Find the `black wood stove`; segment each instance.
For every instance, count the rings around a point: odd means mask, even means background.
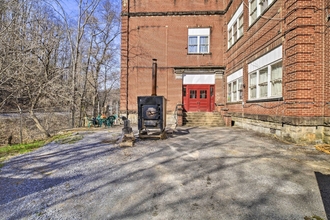
[[[137,96],[138,110],[138,124],[139,134],[140,138],[156,137],[163,138],[166,136],[165,130],[166,124],[166,100],[164,96],[156,96],[157,68],[157,60],[153,58],[152,73],[152,96]]]

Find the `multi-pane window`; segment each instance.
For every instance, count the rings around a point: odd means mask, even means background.
[[[228,48],[230,48],[243,34],[243,4],[241,4],[229,22],[227,27],[228,29]]]
[[[274,0],[250,0],[249,3],[249,17],[250,25],[254,23],[258,17],[262,15],[264,12]]]
[[[276,63],[267,65],[261,68],[256,71],[249,74],[249,99],[280,97],[282,96],[282,63],[281,61]]]
[[[210,29],[208,28],[190,28],[192,29],[188,29],[188,53],[208,53],[210,52],[209,47],[210,49]]]
[[[282,49],[282,45],[276,48],[260,57],[248,64],[249,81],[248,88],[249,88],[248,95],[248,99],[256,99],[275,98],[282,97],[282,56],[283,52]]]
[[[241,69],[233,73],[227,77],[227,101],[230,102],[234,102],[241,101],[243,98],[243,69]]]
[[[243,81],[242,77],[240,78],[228,83],[227,86],[228,90],[227,88],[228,93],[227,96],[227,101],[230,102],[234,102],[241,101],[243,98],[243,86],[242,81]]]

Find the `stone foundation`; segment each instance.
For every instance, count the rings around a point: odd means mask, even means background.
[[[253,130],[258,132],[267,134],[274,135],[283,140],[295,143],[304,144],[330,143],[330,126],[326,124],[322,125],[311,125],[309,120],[309,123],[302,123],[302,125],[295,125],[289,122],[288,124],[274,120],[275,121],[266,121],[249,118],[245,118],[232,116],[233,125],[241,127],[245,129]],[[286,122],[290,121],[287,117]],[[294,118],[291,122],[296,120]]]

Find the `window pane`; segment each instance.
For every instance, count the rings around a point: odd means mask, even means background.
[[[282,96],[282,62],[275,64],[271,66],[271,95],[274,96]]]
[[[200,39],[200,43],[206,45],[204,44],[208,44],[208,36],[201,36]]]
[[[200,53],[208,53],[208,46],[206,45],[201,45],[200,48]]]
[[[260,3],[259,3],[261,7],[261,12],[265,11],[267,9],[268,5],[268,0],[260,0]]]
[[[233,101],[237,101],[237,81],[234,81],[233,84],[233,92],[232,99]]]
[[[207,97],[207,90],[200,90],[200,98],[202,99],[206,99]]]
[[[255,21],[257,17],[257,0],[252,0],[250,3],[250,13],[251,23]]]
[[[189,46],[188,51],[188,53],[197,53],[197,46]]]
[[[238,30],[238,35],[239,37],[243,35],[243,16],[242,14],[239,18],[239,23],[238,27],[239,25]]]
[[[241,78],[239,79],[238,80],[238,100],[242,100],[243,98],[243,79]]]
[[[197,45],[197,36],[189,36],[189,45]]]
[[[231,102],[231,83],[229,83],[227,89],[227,101],[230,102]]]
[[[197,90],[190,90],[190,98],[192,99],[196,99],[197,97]]]
[[[230,29],[228,35],[228,47],[231,47],[232,43],[232,29]]]
[[[249,83],[250,83],[249,87],[250,93],[250,98],[256,98],[256,78],[257,80],[256,76],[256,72],[251,74],[250,75],[250,79]]]
[[[259,94],[261,98],[266,97],[267,97],[268,89],[268,67],[265,68],[259,71]]]
[[[197,42],[198,42],[197,40],[197,36],[189,36],[188,41],[188,53],[197,53],[198,46]]]
[[[208,53],[208,36],[201,36],[200,39],[200,51],[198,52],[203,53]]]
[[[236,42],[237,40],[237,22],[235,22],[235,24],[233,26],[233,41]]]

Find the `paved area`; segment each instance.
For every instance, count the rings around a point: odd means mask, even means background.
[[[330,155],[315,150],[313,146],[299,146],[285,143],[261,134],[237,128],[181,128],[166,140],[137,140],[134,147],[120,148],[115,142],[120,134],[120,129],[81,131],[75,134],[83,139],[73,143],[52,143],[29,154],[13,158],[2,167],[0,173],[0,219],[165,219],[233,219],[237,220],[258,219],[312,219],[318,217],[325,219],[330,218]]]

